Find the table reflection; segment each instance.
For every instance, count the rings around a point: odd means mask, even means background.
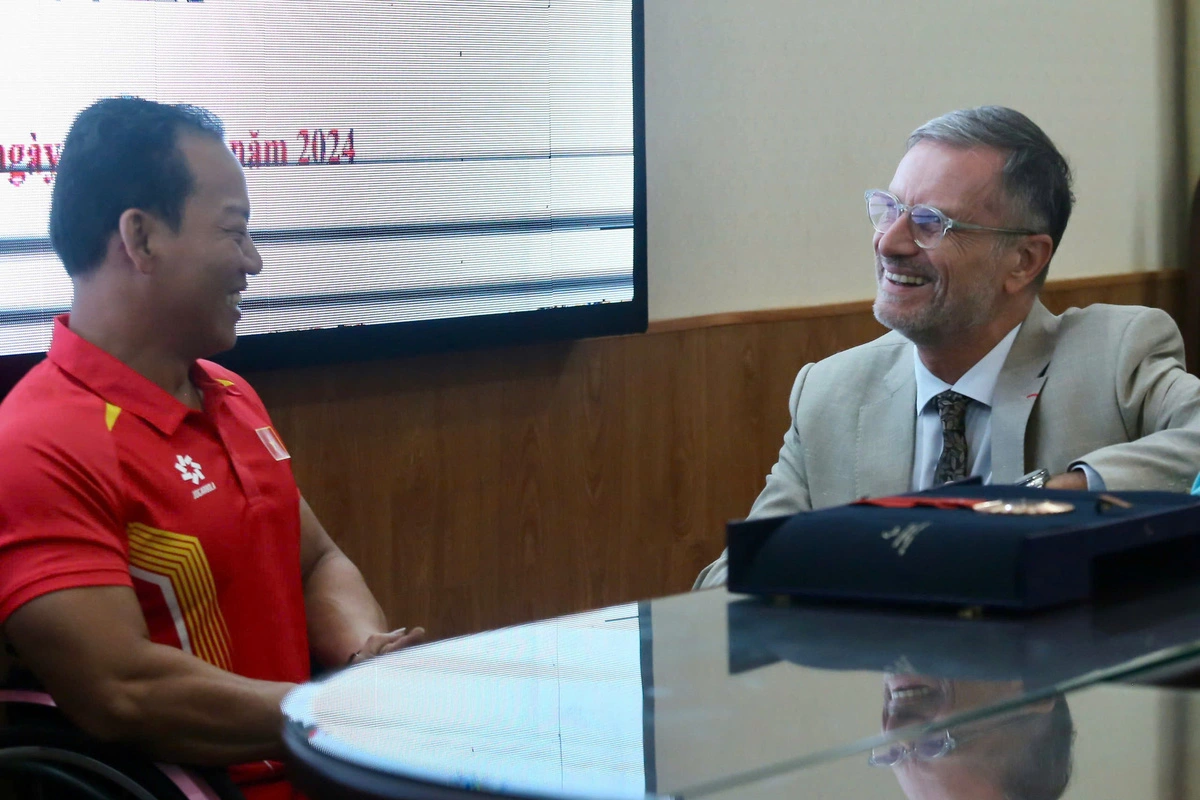
[[[1003,713],[945,728],[927,727],[969,709],[995,704],[1025,690],[1018,682],[957,681],[914,675],[888,675],[884,682],[883,731],[918,725],[925,727],[922,733],[910,739],[891,741],[872,749],[866,761],[872,766],[891,769],[908,800],[976,799],[1035,800],[1061,797],[1070,778],[1074,727],[1067,699],[1057,694]]]
[[[1074,608],[1035,618],[966,618],[947,612],[903,612],[835,606],[784,606],[708,591],[597,611],[432,644],[381,657],[300,689],[288,698],[289,747],[311,767],[310,797],[338,797],[345,787],[384,786],[355,796],[401,798],[430,785],[524,796],[640,800],[647,797],[762,798],[824,796],[1036,800],[1070,795],[1080,776],[1071,777],[1076,730],[1113,737],[1137,720],[1141,742],[1164,747],[1154,725],[1161,714],[1152,702],[1080,724],[1078,693],[1099,682],[1200,654],[1200,592],[1190,591],[1115,606]]]
[[[967,740],[943,758],[920,763],[906,761],[894,768],[873,768],[863,752],[703,795],[706,800],[771,800],[848,797],[860,800],[1087,800],[1125,798],[1144,800],[1199,800],[1200,789],[1200,699],[1191,693],[1117,684],[1104,684],[1072,692],[1067,698],[1048,698],[992,718],[998,727],[984,725],[978,737],[970,736],[975,724],[951,727],[952,736],[964,730]]]

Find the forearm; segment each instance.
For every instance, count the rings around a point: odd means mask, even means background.
[[[1183,342],[1178,330],[1166,314],[1158,310],[1143,309],[1121,334],[1122,346],[1117,355],[1114,391],[1126,441],[1114,436],[1108,437],[1109,445],[1074,457],[1095,469],[1110,490],[1159,490],[1185,492],[1190,490],[1200,463],[1200,379],[1186,372],[1183,363]]]
[[[1130,442],[1111,445],[1081,456],[1078,460],[1086,463],[1098,472],[1109,490],[1121,491],[1132,490],[1150,490],[1188,492],[1200,469],[1200,433],[1189,428],[1155,432]]]
[[[385,632],[387,628],[385,615],[367,586],[356,566],[337,549],[324,555],[311,571],[305,583],[305,597],[310,649],[321,664],[331,667],[343,666],[357,652],[369,636]]]
[[[187,763],[226,765],[282,755],[280,701],[293,684],[252,680],[218,668],[175,647],[154,643],[149,639],[140,607],[132,589],[122,585],[61,590],[33,599],[14,612],[5,623],[4,635],[12,644],[21,662],[41,681],[66,716],[88,734],[105,741],[134,746],[161,760]]]
[[[255,680],[232,674],[168,646],[148,645],[157,651],[149,658],[140,660],[138,671],[117,681],[105,693],[113,699],[99,713],[83,714],[75,721],[98,738],[133,745],[163,761],[209,765],[227,765],[283,756],[281,701],[294,684]]]

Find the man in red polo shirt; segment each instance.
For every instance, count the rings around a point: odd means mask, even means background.
[[[74,283],[73,310],[57,320],[50,355],[15,387],[0,407],[0,615],[4,639],[72,721],[101,740],[133,744],[159,760],[226,766],[252,800],[294,796],[281,776],[280,700],[293,685],[309,677],[309,654],[330,667],[400,648],[420,638],[422,630],[388,632],[383,614],[358,571],[327,535],[295,485],[287,451],[258,396],[239,376],[203,359],[233,347],[241,293],[263,263],[247,231],[250,209],[242,168],[225,146],[219,120],[201,109],[123,98],[100,101],[79,114],[64,144],[51,208],[51,240]]]

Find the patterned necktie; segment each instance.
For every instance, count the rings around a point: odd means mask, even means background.
[[[938,486],[951,481],[961,480],[969,476],[969,468],[967,460],[967,446],[965,432],[965,414],[970,398],[949,389],[935,397],[942,425],[943,445],[934,476],[933,485]]]

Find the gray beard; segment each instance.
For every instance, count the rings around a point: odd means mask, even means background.
[[[873,306],[874,317],[884,326],[899,333],[918,346],[944,345],[957,336],[988,323],[991,317],[989,313],[993,298],[985,295],[982,290],[963,298],[958,308],[949,314],[943,306],[929,306],[914,314],[899,314],[880,301],[878,294]]]

